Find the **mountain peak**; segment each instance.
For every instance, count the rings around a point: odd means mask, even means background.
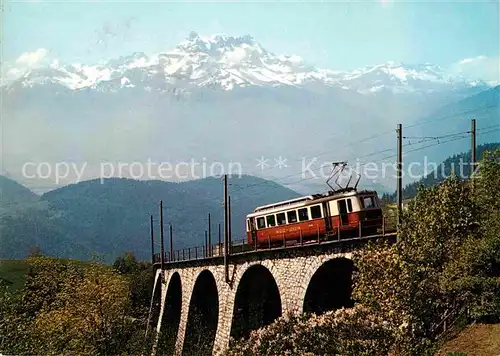
[[[185,40],[180,43],[177,47],[178,50],[191,52],[198,52],[210,54],[212,55],[234,50],[235,48],[243,46],[248,47],[255,47],[260,49],[260,52],[265,52],[259,44],[255,41],[253,37],[249,35],[237,36],[231,36],[221,33],[215,34],[208,36],[200,36],[196,31],[191,31],[188,35]]]
[[[196,39],[200,38],[199,34],[197,32],[193,31],[191,31],[187,37],[187,40],[192,41],[196,40]]]
[[[255,44],[255,40],[251,35],[247,34],[240,36],[229,36],[223,33],[216,33],[209,36],[201,36],[195,31],[191,31],[186,38],[186,40],[192,42],[201,41],[207,43],[238,43]]]

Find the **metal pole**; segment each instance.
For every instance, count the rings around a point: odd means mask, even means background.
[[[170,246],[170,254],[172,260],[174,256],[173,245],[173,228],[171,223],[169,224],[169,228]]]
[[[227,181],[227,175],[224,175],[224,259],[225,275],[225,279],[226,283],[229,283],[229,278],[228,257],[228,206],[227,201],[228,203]]]
[[[472,119],[471,122],[471,160],[470,165],[471,163],[469,179],[470,178],[471,178],[474,171],[475,171],[476,161],[476,119]]]
[[[205,252],[205,257],[208,257],[208,237],[207,230],[205,230],[205,250],[204,248]]]
[[[402,124],[398,124],[397,127],[397,200],[398,222],[398,230],[402,220]]]
[[[229,248],[228,253],[230,254],[232,253],[231,248],[232,250],[232,237],[231,218],[231,200],[229,195],[228,197],[228,242]]]
[[[218,254],[220,257],[221,253],[221,246],[222,248],[221,243],[221,225],[219,222],[218,227]]]
[[[161,266],[162,272],[164,269],[164,239],[163,220],[163,203],[161,199],[160,204],[160,225],[161,245]]]
[[[209,252],[209,256],[211,256],[213,255],[212,250],[211,229],[211,215],[212,214],[208,213],[208,238]]]
[[[153,215],[150,215],[150,225],[151,243],[152,260],[152,264],[154,264],[154,236],[153,219]]]

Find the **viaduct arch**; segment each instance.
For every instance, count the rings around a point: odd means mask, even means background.
[[[288,251],[242,258],[234,256],[229,267],[229,282],[226,283],[224,266],[221,259],[214,258],[206,260],[172,263],[161,273],[157,271],[157,281],[161,288],[161,305],[160,309],[153,301],[150,312],[152,324],[156,325],[157,343],[153,350],[153,355],[205,355],[210,354],[219,355],[229,346],[230,340],[248,336],[251,331],[268,324],[281,316],[306,312],[320,313],[342,307],[349,307],[353,305],[351,297],[353,264],[351,251],[311,249],[307,250]],[[153,319],[156,309],[160,310],[157,320]],[[170,336],[170,343],[161,338]],[[158,295],[157,288],[153,294]]]

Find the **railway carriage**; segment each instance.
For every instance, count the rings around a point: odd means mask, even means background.
[[[381,204],[376,192],[368,190],[357,191],[356,188],[347,188],[335,191],[331,191],[325,194],[316,194],[258,207],[246,218],[247,243],[258,247],[279,244],[287,244],[300,241],[301,243],[317,239],[324,236],[338,239],[376,234],[378,229],[382,227],[383,219]]]

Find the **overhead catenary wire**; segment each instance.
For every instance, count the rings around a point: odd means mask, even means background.
[[[368,157],[387,152],[395,151],[395,148],[389,148],[370,153],[354,158],[357,160]],[[244,186],[242,186],[232,192],[237,192],[242,190],[262,185],[268,185],[272,183],[277,183],[275,182],[264,181],[257,183],[251,184]],[[450,137],[469,133],[469,131],[465,131],[467,132],[462,132],[451,134],[441,136],[433,137],[433,139],[437,139]],[[282,181],[285,179],[290,178],[304,174],[304,172],[296,173],[278,178]],[[311,173],[325,168],[321,166],[315,169],[310,169]],[[408,143],[402,146],[405,147],[415,144]],[[394,157],[397,155],[395,154],[387,157]],[[376,162],[371,161],[374,163]]]
[[[484,110],[488,108],[498,107],[498,105],[492,105],[494,104],[484,106],[471,110],[451,115],[443,116],[430,120],[420,122],[406,126],[406,129],[418,126],[424,125],[435,122],[435,121],[444,120],[465,115]],[[393,132],[393,130],[389,130],[359,140],[353,141],[349,143],[341,146],[345,147],[349,147],[356,144],[361,142],[365,142],[376,138],[381,137],[389,133]],[[455,134],[446,134],[448,135],[434,136],[427,136],[427,138],[432,139],[436,139],[454,136]],[[325,151],[315,156],[316,157],[332,152],[337,151],[334,149]],[[255,183],[254,185],[250,185],[245,188],[247,188],[259,185],[260,184],[266,184],[264,183]],[[377,153],[372,153],[368,155],[374,155]],[[287,176],[278,179],[288,178]],[[471,131],[466,131],[469,133]],[[416,143],[421,143],[420,141]],[[247,173],[251,174],[252,172]],[[291,176],[298,175],[296,174]],[[406,136],[407,138],[410,136]],[[260,170],[263,171],[264,169]]]
[[[497,104],[490,104],[492,105],[487,105],[474,109],[459,113],[450,115],[442,116],[428,120],[419,122],[406,126],[406,130],[407,129],[431,123],[438,121],[445,120],[458,117],[465,115],[470,114],[488,109],[490,108],[499,107],[499,105]]]
[[[467,138],[469,137],[463,132],[462,136],[452,138],[447,140],[416,148],[409,151],[404,152],[404,156],[409,153],[418,151],[435,146],[457,141]],[[280,185],[275,182],[269,182],[266,181],[259,183],[263,185],[268,185],[267,189],[265,189],[258,193],[252,193],[252,197],[259,196],[265,193],[269,190],[278,188]],[[397,156],[397,154],[391,154],[393,155],[386,156],[379,159],[371,162],[361,163],[362,166],[368,164],[381,162],[386,160]],[[306,178],[303,178],[295,181],[283,183],[285,182],[280,183],[286,185],[290,185],[300,183],[304,181],[308,181],[312,179],[316,179],[318,177],[310,177]],[[499,129],[481,133],[477,135],[499,131],[500,133],[500,129]],[[323,169],[323,166],[318,168],[310,171],[314,172],[320,169]],[[235,199],[235,201],[239,201],[244,199],[246,197],[239,197],[239,199]],[[304,173],[302,172],[293,176],[299,175]],[[409,145],[407,143],[404,147]],[[270,184],[274,183],[274,185]]]

